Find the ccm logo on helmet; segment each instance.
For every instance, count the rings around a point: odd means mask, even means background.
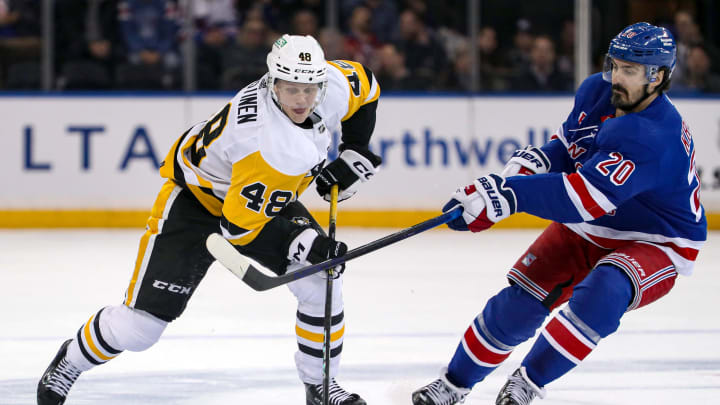
[[[295,74],[296,73],[311,74],[316,73],[316,70],[310,69],[294,69]]]

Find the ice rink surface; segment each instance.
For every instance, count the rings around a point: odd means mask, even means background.
[[[439,368],[447,364],[463,332],[490,296],[506,285],[504,274],[540,231],[494,230],[476,235],[436,229],[351,262],[345,275],[346,333],[339,382],[349,390],[360,393],[370,404],[410,404],[410,392],[436,378]],[[171,324],[157,345],[142,353],[125,352],[121,356],[80,376],[65,404],[304,404],[304,390],[296,375],[293,358],[297,345],[294,338],[295,300],[285,286],[262,293],[255,292],[215,263],[181,318]],[[0,404],[34,404],[37,381],[63,341],[74,335],[79,327],[103,306],[120,303],[129,282],[141,230],[38,230],[0,231],[2,286],[0,294]],[[626,314],[617,333],[602,341],[594,352],[571,373],[547,387],[547,398],[534,404],[720,404],[720,233],[714,232],[700,253],[693,277],[681,277],[672,293],[651,306]],[[494,373],[475,388],[464,404],[493,404],[496,393],[530,347],[526,342]],[[387,229],[338,228],[338,238],[354,247],[392,232]]]

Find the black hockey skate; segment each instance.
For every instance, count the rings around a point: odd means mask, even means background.
[[[65,358],[67,348],[72,341],[71,339],[64,342],[43,375],[38,384],[37,393],[37,405],[60,405],[64,404],[68,392],[73,384],[81,373],[81,372],[71,365]]]
[[[543,398],[545,394],[545,390],[534,384],[526,374],[524,367],[516,369],[508,378],[508,380],[499,393],[496,401],[496,405],[528,405],[537,396]]]
[[[338,385],[334,378],[330,380],[329,393],[329,405],[367,405],[366,401],[361,398],[358,394],[348,392]],[[311,384],[305,383],[306,397],[306,405],[322,405],[323,384]]]
[[[455,386],[446,378],[447,368],[441,369],[441,376],[437,379],[429,384],[413,392],[412,397],[413,405],[452,405],[464,402],[465,398],[470,393],[470,389]]]

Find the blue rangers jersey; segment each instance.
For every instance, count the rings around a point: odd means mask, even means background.
[[[614,249],[630,241],[640,241],[655,245],[667,254],[680,274],[691,275],[696,256],[707,236],[707,223],[699,195],[700,183],[696,172],[694,143],[687,125],[666,95],[660,95],[643,111],[615,117],[615,108],[610,102],[611,84],[603,80],[600,73],[586,79],[577,91],[573,110],[548,143],[541,148],[547,155],[551,163],[550,173],[527,176],[514,176],[506,179],[506,185],[515,192],[519,211],[562,223],[585,239],[601,247]]]

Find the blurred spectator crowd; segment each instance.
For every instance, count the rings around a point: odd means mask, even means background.
[[[328,60],[349,59],[363,63],[373,71],[385,91],[468,91],[476,73],[480,91],[561,92],[574,90],[575,25],[571,16],[550,27],[535,28],[531,17],[519,17],[501,29],[490,22],[481,22],[475,44],[470,42],[467,30],[467,8],[435,0],[338,0],[339,28],[326,28],[325,2],[318,0],[291,1],[287,0],[56,0],[52,16],[54,90],[182,90],[185,41],[194,40],[195,82],[198,90],[237,90],[266,72],[265,58],[273,41],[283,33],[311,35],[320,41]],[[42,36],[41,0],[0,0],[0,89],[40,89]],[[668,25],[678,41],[678,64],[673,77],[673,91],[709,93],[720,92],[720,52],[715,44],[704,39],[694,14],[680,9]],[[471,54],[474,49],[479,57],[478,72],[472,72]],[[594,71],[600,70],[602,54],[593,56]],[[192,31],[184,26],[185,15],[191,17]]]

